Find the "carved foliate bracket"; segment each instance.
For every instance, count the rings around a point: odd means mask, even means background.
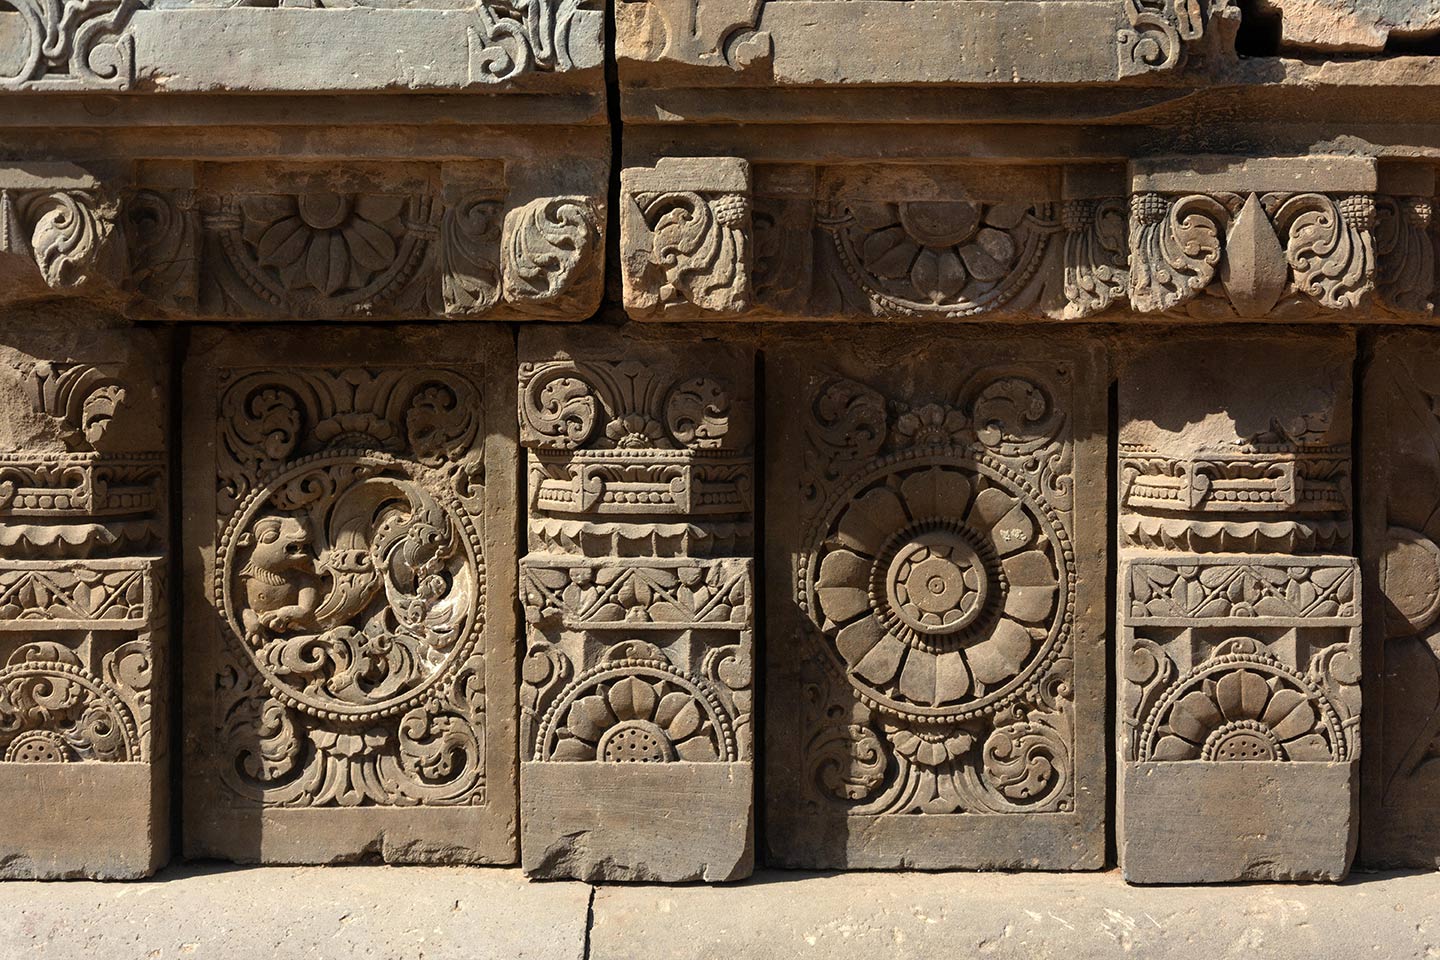
[[[664,158],[651,167],[631,167],[622,173],[621,240],[625,306],[636,317],[692,318],[743,312],[751,306],[752,233],[750,164],[738,158]]]
[[[1204,318],[1295,319],[1326,311],[1353,310],[1369,306],[1376,286],[1376,182],[1374,161],[1366,158],[1315,158],[1216,161],[1214,170],[1190,157],[1181,162],[1158,161],[1135,165],[1130,204],[1131,306],[1140,313],[1178,312]]]
[[[622,237],[626,308],[637,319],[688,319],[743,314],[778,319],[836,317],[966,319],[983,316],[1074,320],[1131,313],[1203,320],[1357,319],[1429,315],[1437,283],[1433,168],[1423,163],[1388,162],[1379,173],[1373,158],[1316,156],[1287,158],[1193,157],[1136,161],[1130,169],[1101,163],[982,171],[968,164],[832,166],[764,163],[751,169],[744,160],[667,159],[623,172]]]
[[[34,296],[92,294],[98,290],[111,290],[120,280],[125,261],[124,236],[117,226],[117,205],[92,175],[70,164],[35,164],[0,169],[0,279],[7,281],[8,292],[0,296],[0,301]]]

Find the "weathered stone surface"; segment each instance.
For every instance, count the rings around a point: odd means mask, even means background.
[[[514,437],[513,349],[508,332],[471,328],[458,338],[438,330],[316,329],[314,333],[269,334],[262,353],[252,331],[196,335],[187,362],[186,447],[194,477],[186,491],[186,552],[197,560],[187,580],[186,849],[190,855],[287,864],[379,858],[389,862],[511,862],[516,854],[514,623],[517,464]]]
[[[767,352],[768,491],[767,838],[771,863],[807,867],[924,867],[1083,869],[1101,866],[1104,854],[1104,487],[1103,358],[1096,347],[1062,339],[973,342],[948,337],[826,333],[822,350],[799,338]]]
[[[0,665],[0,851],[0,878],[144,877],[166,862],[169,852],[168,489],[166,443],[169,364],[168,337],[149,332],[108,328],[51,307],[9,311],[0,321]]]
[[[748,875],[752,865],[754,621],[752,534],[753,445],[751,416],[754,358],[750,348],[715,342],[698,355],[681,332],[647,340],[601,329],[566,335],[521,331],[519,389],[521,436],[529,466],[529,551],[520,565],[527,626],[521,697],[522,864],[531,876],[615,880],[729,880]]]
[[[1440,804],[1440,656],[1436,625],[1440,604],[1440,530],[1435,521],[1440,502],[1440,426],[1433,401],[1440,389],[1440,344],[1431,333],[1402,333],[1376,338],[1363,377],[1364,560],[1367,578],[1366,643],[1367,710],[1364,797],[1360,857],[1366,865],[1440,866],[1440,841],[1433,828]]]
[[[1280,16],[1281,47],[1297,52],[1317,51],[1357,53],[1378,53],[1384,51],[1388,40],[1426,39],[1440,32],[1440,4],[1433,0],[1264,0],[1258,6],[1259,10]]]
[[[9,48],[0,73],[0,89],[58,92],[105,90],[191,91],[222,89],[252,91],[436,89],[496,90],[599,86],[602,57],[602,11],[571,0],[543,0],[525,7],[489,2],[406,2],[385,6],[304,3],[304,9],[280,3],[156,2],[45,3],[20,0],[5,14],[3,38]],[[580,73],[574,82],[544,82],[550,74]]]
[[[1000,79],[1029,83],[1092,83],[1176,69],[1206,34],[1211,11],[1200,5],[1172,9],[1160,4],[1132,4],[1117,0],[1078,0],[1061,4],[979,4],[958,0],[900,4],[860,0],[844,3],[809,0],[642,0],[617,6],[617,55],[627,83],[751,87],[759,83],[800,84],[938,84],[993,83]],[[1063,45],[1065,56],[1035,56],[1036,48]],[[1218,8],[1222,22],[1228,11]]]
[[[429,316],[458,319],[519,317],[580,320],[599,305],[603,273],[606,163],[602,158],[574,157],[557,171],[538,177],[517,173],[501,158],[460,162],[357,163],[340,170],[312,163],[250,164],[146,163],[127,176],[100,179],[70,164],[24,164],[0,169],[0,276],[14,280],[0,301],[61,295],[84,296],[139,314],[176,318],[243,317],[258,319]]]
[[[1436,254],[1430,230],[1436,179],[1431,165],[1349,156],[1246,157],[1188,156],[1135,160],[1128,178],[1117,164],[1010,165],[963,162],[826,164],[820,156],[809,162],[761,163],[736,157],[666,158],[625,168],[622,235],[626,309],[637,320],[685,318],[1007,320],[1198,320],[1416,319],[1433,312]],[[763,156],[764,146],[738,137],[751,153]]]
[[[1092,875],[851,872],[823,875],[768,871],[749,884],[719,888],[601,887],[595,894],[589,956],[595,960],[625,960],[638,955],[664,960],[707,960],[724,951],[755,958],[824,957],[834,960],[869,960],[877,956],[913,958],[982,956],[1011,960],[1109,960],[1118,956],[1153,956],[1189,960],[1256,955],[1282,960],[1383,954],[1388,957],[1422,960],[1434,952],[1440,903],[1440,879],[1434,874],[1363,877],[1341,886],[1252,884],[1241,887],[1127,887],[1116,873]]]
[[[0,955],[58,960],[134,960],[139,957],[209,960],[252,960],[299,955],[321,960],[422,956],[428,960],[584,960],[587,914],[592,888],[583,884],[527,884],[518,870],[415,867],[400,869],[346,866],[230,869],[211,864],[173,866],[148,885],[0,883]]]
[[[1360,733],[1361,589],[1358,563],[1350,557],[1350,372],[1354,342],[1346,336],[1214,339],[1179,336],[1131,352],[1119,377],[1119,634],[1117,651],[1120,788],[1117,830],[1121,867],[1132,882],[1210,882],[1247,879],[1342,879],[1354,850]]]

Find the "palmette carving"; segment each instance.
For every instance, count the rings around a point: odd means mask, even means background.
[[[1437,250],[1431,230],[1433,221],[1433,202],[1430,198],[1378,196],[1376,200],[1377,220],[1375,242],[1377,261],[1377,292],[1382,303],[1392,310],[1407,314],[1427,314],[1432,312],[1436,285],[1436,266]]]
[[[1002,369],[976,372],[952,397],[914,404],[889,401],[871,387],[840,378],[821,383],[811,396],[801,496],[806,543],[795,558],[795,599],[813,626],[804,634],[806,697],[802,726],[810,734],[801,754],[814,802],[843,803],[850,815],[1073,810],[1073,721],[1071,639],[1076,574],[1068,530],[1070,453],[1061,398],[1068,376],[1059,366],[1053,371]]]
[[[136,191],[124,204],[124,223],[131,260],[129,286],[146,299],[166,310],[178,313],[192,313],[199,308],[199,249],[200,225],[197,195],[192,191],[147,190]]]
[[[462,368],[308,369],[230,372],[224,375],[217,470],[220,523],[212,594],[230,650],[216,676],[216,733],[234,761],[223,766],[225,782],[240,796],[280,806],[467,804],[484,802],[484,656],[481,647],[485,587],[478,386]]]
[[[628,556],[687,554],[718,555],[748,542],[754,468],[748,450],[748,405],[734,398],[733,385],[723,379],[677,373],[667,366],[630,361],[555,361],[521,364],[519,396],[522,444],[530,449],[530,531],[540,544],[557,551]]]
[[[1124,201],[1117,197],[1097,200],[1070,200],[1063,205],[1062,220],[1066,231],[1064,269],[1065,319],[1080,319],[1102,313],[1117,304],[1124,305],[1129,283],[1127,225]]]
[[[1244,318],[1303,318],[1319,309],[1344,310],[1365,306],[1374,289],[1376,266],[1374,246],[1375,198],[1367,193],[1333,196],[1317,193],[1216,194],[1175,197],[1144,191],[1131,196],[1130,251],[1130,293],[1133,309],[1150,314],[1183,309],[1190,315],[1218,320],[1232,314]]]
[[[447,315],[470,315],[482,313],[494,305],[499,298],[501,273],[499,249],[502,222],[499,202],[487,191],[463,195],[447,206],[442,220],[439,271],[440,299],[435,308]]]

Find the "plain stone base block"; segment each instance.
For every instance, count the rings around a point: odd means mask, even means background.
[[[607,763],[525,762],[521,768],[522,864],[527,875],[542,879],[576,878],[592,881],[730,881],[748,876],[753,868],[753,774],[749,763],[611,764]]]
[[[473,807],[366,807],[345,809],[209,809],[187,808],[184,843],[187,858],[217,858],[242,863],[291,864],[332,864],[374,861],[397,864],[512,864],[517,856],[514,818],[494,819],[483,808]]]
[[[136,879],[150,876],[170,859],[170,825],[162,772],[146,763],[94,763],[0,763],[0,879]]]
[[[1357,776],[1353,764],[1216,762],[1190,761],[1128,764],[1124,767],[1118,843],[1120,863],[1126,880],[1133,883],[1215,883],[1240,880],[1342,880],[1348,873],[1356,845]]]

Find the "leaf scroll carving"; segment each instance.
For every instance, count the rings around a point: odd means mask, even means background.
[[[506,300],[529,313],[548,315],[586,312],[595,305],[589,301],[598,300],[601,257],[597,210],[589,197],[538,198],[510,212],[505,223],[504,295]]]

